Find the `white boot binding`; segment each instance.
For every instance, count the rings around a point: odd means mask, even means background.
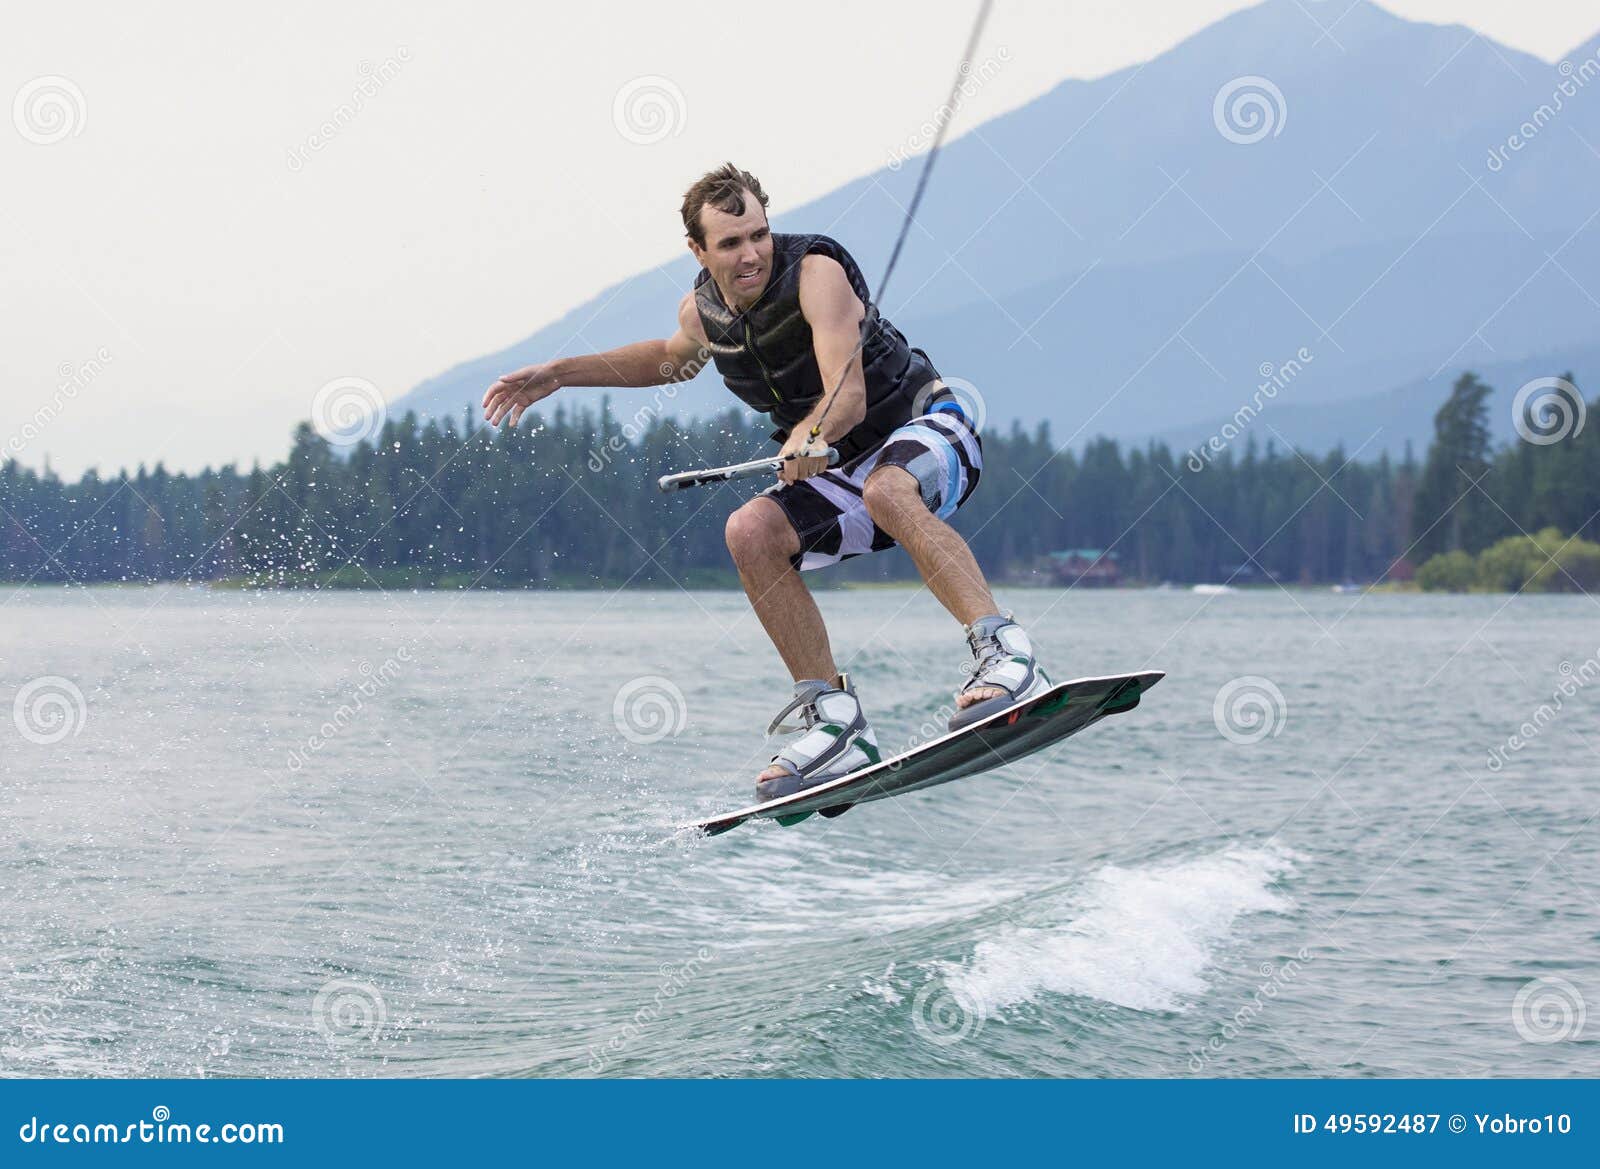
[[[841,674],[839,688],[822,679],[806,679],[795,682],[795,696],[769,724],[768,733],[796,732],[795,736],[772,757],[771,763],[784,768],[785,774],[757,781],[757,798],[763,802],[796,793],[881,761],[881,754],[847,675]],[[798,710],[800,723],[787,723],[782,720]]]
[[[968,643],[974,657],[973,673],[956,696],[977,688],[998,687],[1006,693],[976,702],[957,710],[947,725],[952,732],[1008,708],[1047,689],[1051,682],[1036,662],[1031,640],[1008,612],[981,617],[966,628]]]

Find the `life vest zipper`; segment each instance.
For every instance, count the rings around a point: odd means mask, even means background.
[[[761,370],[764,382],[777,402],[782,402],[782,397],[770,381],[769,373],[756,348],[753,339],[748,319],[743,322],[744,335],[747,348]]]

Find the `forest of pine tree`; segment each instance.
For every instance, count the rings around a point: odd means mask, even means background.
[[[771,448],[763,422],[735,410],[694,422],[619,417],[604,398],[599,407],[531,415],[518,430],[483,428],[469,413],[458,426],[408,415],[389,419],[371,440],[339,450],[302,423],[283,462],[242,472],[233,466],[175,475],[159,465],[104,478],[91,471],[74,482],[9,461],[0,466],[0,579],[13,582],[224,581],[266,585],[505,587],[730,586],[737,582],[722,539],[726,514],[766,484],[754,480],[661,495],[654,482],[662,473],[742,461]],[[1047,425],[987,435],[982,484],[954,521],[996,580],[1047,582],[1051,551],[1100,549],[1114,556],[1123,582],[1303,583],[1402,579],[1435,554],[1477,555],[1500,541],[1553,528],[1564,536],[1600,537],[1600,424],[1546,445],[1520,441],[1491,450],[1485,403],[1490,389],[1467,373],[1438,412],[1434,439],[1424,458],[1351,460],[1340,450],[1317,456],[1241,440],[1195,472],[1184,455],[1159,444],[1125,449],[1107,438],[1057,453]],[[916,569],[899,550],[849,561],[826,576],[833,580],[911,579]]]

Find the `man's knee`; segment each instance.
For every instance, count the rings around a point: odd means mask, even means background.
[[[790,556],[799,551],[799,541],[780,506],[769,499],[757,498],[744,504],[729,515],[725,528],[725,541],[736,563],[747,563]]]
[[[863,484],[863,500],[870,516],[879,527],[892,533],[894,527],[909,520],[913,521],[929,514],[921,495],[921,488],[917,478],[904,468],[893,464],[887,464],[874,469]]]

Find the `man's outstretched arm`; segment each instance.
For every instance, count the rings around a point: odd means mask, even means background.
[[[486,392],[482,403],[488,423],[497,426],[507,416],[516,427],[526,409],[564,386],[632,388],[665,384],[690,379],[710,360],[704,349],[705,339],[691,293],[679,305],[679,327],[670,338],[637,342],[601,353],[561,358],[524,367],[501,376]]]

